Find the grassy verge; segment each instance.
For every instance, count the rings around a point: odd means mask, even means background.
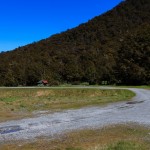
[[[19,143],[3,145],[2,150],[31,150],[83,150],[149,150],[150,144],[150,129],[139,126],[137,125],[130,124],[126,125],[119,125],[107,127],[101,129],[93,130],[86,130],[76,131],[69,133],[66,134],[54,140],[49,140],[48,137],[44,139],[40,138],[35,142],[29,143]]]
[[[101,87],[99,86],[106,87],[113,87],[126,88],[137,88],[146,89],[150,89],[150,85],[145,85],[135,86],[129,85],[131,86],[126,86],[120,85],[122,86],[116,85],[90,85],[87,83],[82,83],[78,85],[64,84],[58,86],[61,87],[81,87],[85,86],[92,87]]]
[[[70,88],[35,88],[27,89],[19,88],[9,89],[3,88],[5,89],[0,89],[0,121],[2,121],[6,119],[12,119],[26,115],[28,115],[33,111],[38,110],[49,110],[53,111],[72,108],[79,108],[85,106],[98,105],[102,105],[114,102],[128,100],[132,98],[135,94],[133,92],[126,90],[101,90],[92,88],[92,89]]]
[[[144,86],[116,86],[114,87],[119,87],[122,88],[120,87],[125,88],[135,88],[146,89],[150,90],[150,86],[142,85]]]

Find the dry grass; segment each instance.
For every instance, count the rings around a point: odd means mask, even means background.
[[[110,90],[88,89],[66,88],[59,88],[51,89],[53,88],[46,89],[42,88],[22,89],[7,89],[3,88],[5,89],[0,89],[0,122],[3,121],[7,120],[20,118],[28,116],[31,116],[33,111],[46,110],[56,111],[57,110],[73,108],[79,108],[84,106],[95,105],[102,105],[113,102],[128,100],[132,98],[135,94],[134,93],[127,90]]]
[[[29,143],[25,143],[27,144],[21,142],[19,143],[3,145],[1,148],[3,150],[149,150],[150,144],[150,129],[146,128],[136,125],[129,124],[127,125],[121,125],[106,127],[101,129],[93,130],[86,130],[76,131],[69,133],[66,134],[62,136],[57,139],[53,140],[48,139],[48,137],[39,139],[38,138],[36,142]]]

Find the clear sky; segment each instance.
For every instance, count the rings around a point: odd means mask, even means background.
[[[11,50],[18,47],[46,38],[52,35],[52,34],[59,33],[66,30],[77,26],[82,23],[86,22],[94,17],[99,15],[111,9],[123,0],[0,0],[0,52],[2,51]]]

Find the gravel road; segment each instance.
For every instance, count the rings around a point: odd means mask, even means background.
[[[125,123],[131,122],[136,123],[143,125],[150,126],[150,90],[131,88],[127,88],[130,90],[136,93],[136,95],[131,102],[121,102],[113,104],[103,107],[88,107],[75,110],[68,110],[51,114],[42,114],[39,116],[34,117],[36,118],[28,118],[20,120],[10,121],[0,123],[0,143],[4,143],[9,141],[18,140],[33,140],[40,136],[48,136],[52,138],[56,136],[57,135],[74,130],[78,129],[93,128],[97,128],[102,127],[107,125]]]

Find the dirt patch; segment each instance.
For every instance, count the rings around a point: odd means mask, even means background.
[[[41,91],[37,91],[37,93],[35,97],[39,97],[51,95],[54,95],[53,91],[48,90],[50,91],[46,90],[45,91],[43,90],[39,90]]]

